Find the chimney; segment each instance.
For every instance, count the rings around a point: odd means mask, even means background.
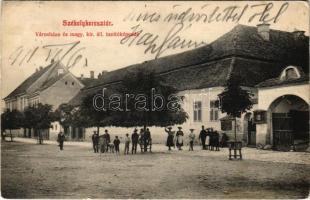
[[[54,59],[51,59],[51,63],[54,63]]]
[[[264,24],[258,24],[257,27],[257,31],[258,33],[265,41],[269,41],[270,37],[270,30],[269,28],[270,24],[262,23]]]
[[[94,71],[90,71],[90,78],[94,79]]]
[[[64,74],[64,69],[60,68],[58,70],[58,76],[62,74]]]
[[[295,29],[296,30],[292,32],[293,36],[295,40],[302,39],[306,36],[304,35],[305,31],[302,31]]]
[[[103,75],[108,72],[107,70],[103,70],[102,72],[102,76]]]
[[[40,69],[36,68],[36,72],[40,71],[38,70]]]
[[[84,75],[82,73],[80,76],[80,79],[83,79],[84,77]]]
[[[39,68],[40,72],[43,68],[41,65]]]

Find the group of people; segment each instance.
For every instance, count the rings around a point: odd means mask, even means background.
[[[199,138],[201,142],[202,148],[204,150],[219,151],[219,146],[223,147],[227,145],[228,137],[224,132],[222,136],[220,141],[220,136],[218,132],[213,130],[213,128],[209,128],[205,129],[204,126],[202,126],[202,130],[200,131]]]
[[[227,146],[228,136],[224,133],[223,132],[221,139],[218,132],[213,130],[213,128],[209,128],[205,129],[203,125],[199,135],[199,140],[201,144],[203,150],[219,151],[220,145],[221,147],[225,147]],[[172,131],[172,127],[167,127],[169,128],[165,128],[165,132],[169,135],[167,136],[166,147],[167,145],[169,152],[171,149],[171,147],[176,147],[179,149],[177,150],[182,150],[183,143],[184,133],[182,130],[182,127],[178,127],[178,131]],[[190,132],[188,136],[189,146],[189,151],[193,151],[194,141],[195,143],[195,138],[194,129],[190,129]]]
[[[182,150],[182,146],[184,145],[184,132],[182,131],[182,127],[178,127],[178,131],[175,133],[173,130],[172,132],[172,127],[167,127],[169,128],[165,128],[165,131],[168,135],[166,143],[166,147],[167,145],[169,152],[171,149],[171,147],[175,147],[175,146],[179,149],[177,150]],[[193,147],[195,138],[195,134],[193,133],[194,129],[190,129],[190,133],[188,137],[189,137],[189,146],[190,146],[189,150],[192,151],[193,151]],[[174,139],[174,134],[175,134],[175,138]]]
[[[137,129],[134,129],[134,130],[130,138],[128,132],[126,135],[124,139],[125,148],[124,149],[124,154],[129,154],[130,150],[130,144],[132,144],[131,153],[136,155],[137,151],[138,143],[140,146],[141,152],[145,152],[149,149],[150,152],[152,143],[151,134],[148,128],[144,129],[140,129],[140,130],[139,134]],[[94,153],[98,153],[100,149],[101,154],[102,153],[107,152],[110,152],[109,151],[114,153],[114,151],[119,154],[119,146],[121,142],[118,136],[115,136],[115,139],[111,143],[110,136],[107,129],[106,131],[105,129],[105,134],[99,136],[99,133],[95,130],[92,136],[92,141],[93,145]]]
[[[99,136],[99,135],[98,131],[94,131],[93,135],[92,136],[92,140],[94,153],[99,153],[99,151],[102,153],[107,152],[110,150],[116,151],[114,152],[119,152],[119,147],[120,141],[117,136],[115,138],[112,144],[111,141],[110,135],[106,129],[104,134]],[[113,149],[110,148],[113,146]]]
[[[131,136],[127,133],[124,139],[125,148],[124,149],[124,154],[130,154],[130,143],[131,145],[131,154],[137,154],[138,143],[142,152],[146,152],[149,150],[151,153],[152,143],[151,133],[148,128],[144,129],[140,129],[140,132],[135,128]],[[220,146],[225,147],[227,146],[228,136],[223,132],[221,138],[218,132],[213,130],[213,128],[209,128],[205,129],[203,125],[199,135],[199,140],[203,150],[219,151]],[[99,135],[98,131],[94,131],[92,137],[92,141],[94,153],[98,153],[113,152],[120,153],[119,147],[121,142],[117,135],[112,142],[110,135],[106,129],[104,135]],[[181,150],[184,145],[184,132],[182,131],[182,127],[178,127],[178,131],[172,131],[172,126],[164,129],[167,134],[168,134],[167,138],[166,145],[170,151],[172,147],[177,147],[178,150]],[[189,151],[193,151],[194,149],[195,138],[194,129],[190,129],[188,136]],[[59,144],[60,150],[63,150],[63,144],[65,140],[65,136],[62,131],[58,135],[57,140]]]

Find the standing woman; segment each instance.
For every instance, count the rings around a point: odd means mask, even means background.
[[[170,151],[172,146],[174,146],[174,134],[172,130],[171,132],[172,127],[168,127],[168,128],[169,129],[165,128],[165,132],[168,133],[167,142],[166,141],[166,146],[168,146],[168,150]]]
[[[183,138],[184,134],[182,130],[181,131],[182,127],[178,127],[179,130],[176,132],[176,139],[177,137],[176,143],[176,147],[177,145],[178,150],[182,150],[183,142]]]
[[[212,149],[210,147],[211,142],[210,144],[211,140],[210,142],[211,138],[211,133],[209,127],[207,130],[206,139],[205,146],[206,144],[206,149],[208,150]]]

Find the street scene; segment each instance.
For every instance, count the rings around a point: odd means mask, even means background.
[[[274,199],[303,199],[309,197],[310,169],[309,154],[301,152],[281,152],[258,150],[250,148],[244,148],[244,161],[228,161],[228,148],[222,149],[218,152],[201,150],[199,146],[194,146],[194,151],[188,151],[187,147],[182,151],[173,150],[169,152],[163,145],[154,145],[153,153],[129,155],[107,153],[101,155],[93,153],[91,144],[72,142],[64,145],[64,151],[60,151],[56,142],[42,145],[37,145],[35,140],[29,139],[20,140],[16,139],[16,142],[8,142],[2,143],[2,167],[1,171],[2,177],[2,197],[11,198],[84,198],[136,198],[140,199],[149,198],[178,198],[205,199],[214,198],[218,199],[231,198],[235,199],[253,197],[261,199],[267,198]],[[121,151],[124,151],[124,144],[121,144]]]
[[[1,31],[3,38],[1,61],[1,192],[2,198],[23,199],[65,198],[72,199],[302,199],[309,198],[310,186],[310,142],[309,115],[310,95],[309,72],[309,12],[307,3],[298,1],[210,1],[206,2],[100,1],[3,1],[2,14],[5,18]]]

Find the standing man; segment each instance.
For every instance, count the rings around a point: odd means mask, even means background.
[[[125,139],[125,145],[124,154],[129,154],[129,150],[130,140],[129,135],[127,132]]]
[[[210,128],[210,143],[211,149],[209,150],[214,151],[215,143],[215,138],[216,140],[215,136],[216,138],[215,133],[213,129],[214,128]]]
[[[220,146],[219,141],[220,137],[219,139],[219,133],[216,131],[214,131],[214,139],[215,151],[220,151],[219,146]]]
[[[148,128],[146,128],[146,130],[144,134],[144,152],[147,152],[147,147],[150,143],[151,138],[151,134]]]
[[[113,141],[116,154],[119,154],[119,150],[120,140],[119,141],[118,136],[115,136],[115,137],[114,141]]]
[[[207,134],[206,129],[205,131],[204,126],[202,126],[202,130],[200,131],[199,138],[201,141],[203,151],[204,149],[205,151],[206,147],[205,143]]]
[[[137,133],[137,129],[134,129],[134,131],[131,136],[132,142],[132,154],[136,153],[134,154],[136,154],[139,137],[139,134]]]
[[[39,144],[43,144],[43,136],[41,131],[40,130],[38,135],[39,139]]]
[[[92,136],[92,140],[93,144],[94,153],[98,153],[99,151],[99,135],[95,130]]]
[[[106,140],[105,142],[106,142],[105,146],[106,144],[105,148],[106,146],[106,152],[108,152],[109,145],[111,141],[110,140],[110,136],[107,129],[106,128],[104,136]]]
[[[195,138],[195,134],[193,133],[194,129],[190,129],[189,140],[189,151],[193,151],[193,147]]]
[[[65,139],[65,134],[64,136],[63,132],[60,132],[58,135],[58,139],[57,140],[59,143],[60,150],[63,150],[63,146]]]
[[[144,152],[144,130],[142,127],[140,130],[139,139],[139,143],[141,151],[141,153]]]

